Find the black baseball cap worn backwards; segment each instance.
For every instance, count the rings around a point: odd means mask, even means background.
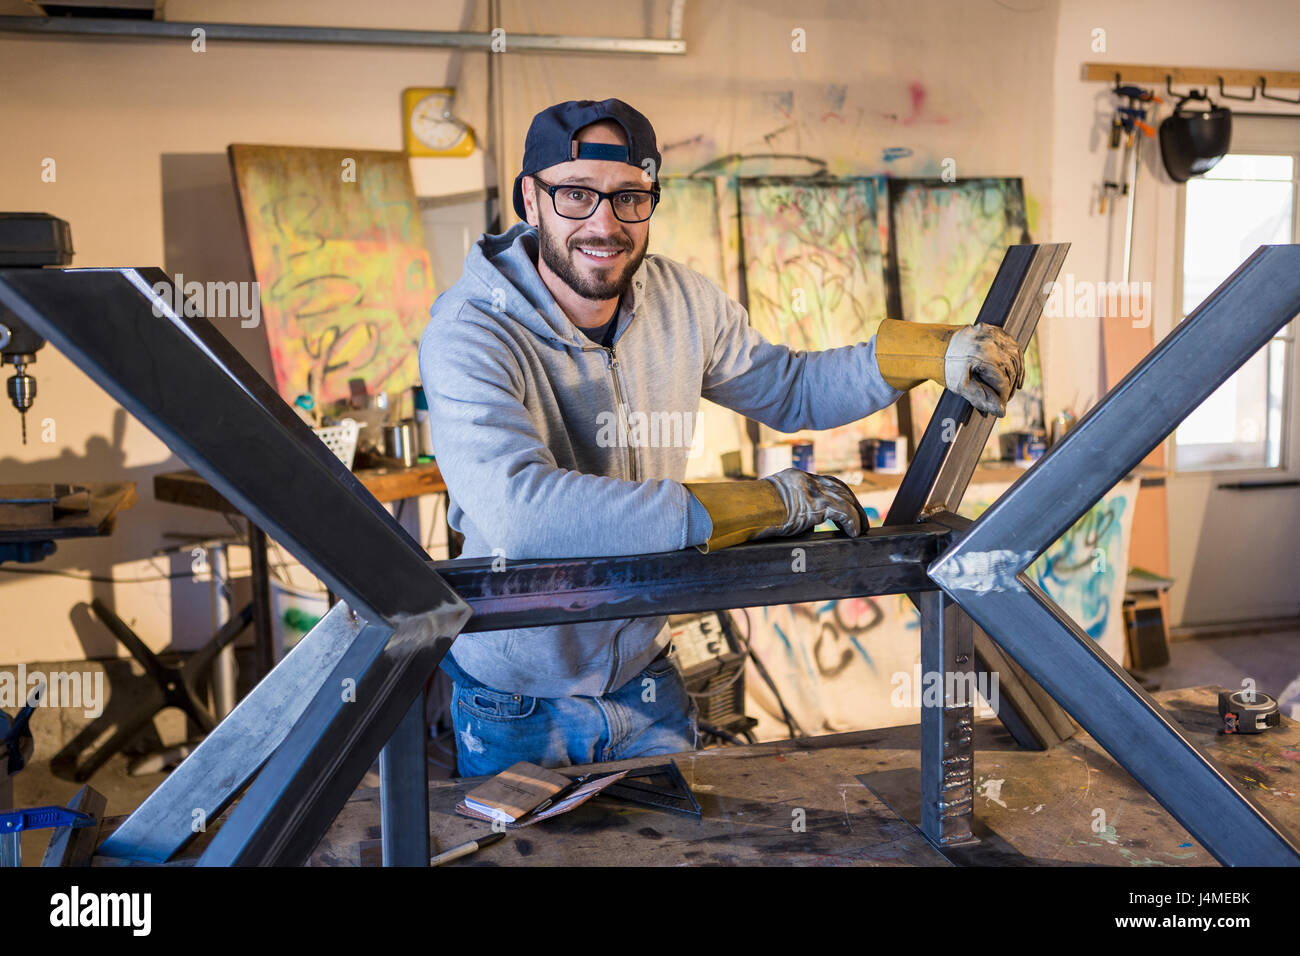
[[[515,212],[521,220],[526,220],[522,189],[522,178],[558,164],[577,159],[599,159],[626,163],[645,171],[653,182],[652,190],[659,190],[658,177],[661,160],[653,127],[645,116],[620,100],[611,98],[602,101],[582,100],[564,102],[547,108],[534,117],[526,136],[522,168],[514,183],[513,200]],[[573,141],[577,132],[588,125],[607,119],[616,121],[623,129],[628,139],[627,146]]]

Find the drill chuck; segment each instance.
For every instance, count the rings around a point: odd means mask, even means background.
[[[37,392],[36,379],[26,373],[24,358],[30,359],[30,356],[15,357],[16,373],[7,379],[7,389],[9,397],[15,408],[24,414],[32,405]]]

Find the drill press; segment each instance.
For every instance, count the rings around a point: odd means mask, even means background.
[[[18,267],[29,268],[70,265],[73,254],[68,222],[45,213],[0,213],[0,268]],[[35,360],[37,351],[45,345],[45,340],[20,321],[15,313],[0,304],[0,366],[12,363],[16,372],[7,379],[7,394],[21,417],[22,441],[26,445],[26,415],[36,397],[36,379],[26,371]]]

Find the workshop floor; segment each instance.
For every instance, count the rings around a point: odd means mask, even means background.
[[[1173,642],[1170,665],[1146,672],[1162,691],[1205,685],[1239,687],[1244,676],[1256,679],[1258,689],[1275,696],[1300,674],[1300,629],[1264,634]],[[35,736],[35,758],[14,780],[14,804],[19,807],[66,804],[81,787],[56,757],[85,727],[80,712],[51,720],[48,712],[38,712],[32,724]],[[129,756],[117,753],[87,781],[107,798],[107,815],[128,814],[167,776],[164,771],[135,776],[128,774]],[[114,661],[105,666],[95,662],[74,666],[89,669],[104,667],[112,712],[126,705],[148,686],[140,668],[130,661]],[[184,718],[177,710],[163,711],[155,720],[154,728],[138,738],[144,752],[185,738]],[[448,779],[450,758],[445,742],[430,743],[430,780]],[[23,836],[23,864],[38,866],[49,837],[40,831]],[[367,787],[378,786],[377,765],[362,784]],[[30,664],[26,670],[66,668],[70,665]]]

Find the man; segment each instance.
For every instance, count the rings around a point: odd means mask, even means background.
[[[755,481],[683,484],[695,413],[702,396],[784,432],[840,426],[880,410],[925,378],[948,385],[985,412],[1001,415],[1024,370],[1016,342],[997,328],[929,326],[886,320],[871,342],[809,354],[767,342],[749,326],[746,311],[700,274],[661,256],[646,256],[650,218],[659,199],[660,156],[650,121],[620,100],[563,102],[536,115],[530,127],[512,201],[522,221],[501,235],[482,235],[467,258],[463,277],[435,301],[418,353],[438,461],[449,490],[449,523],[464,535],[463,557],[510,559],[617,555],[726,547],[752,538],[800,534],[829,519],[848,535],[859,535],[867,523],[854,494],[838,480],[792,469]],[[678,752],[695,747],[694,709],[667,653],[665,617],[466,634],[457,639],[443,664],[455,684],[452,705],[461,776],[495,773],[521,760],[557,766]],[[687,422],[674,433],[662,423]],[[647,435],[647,420],[662,426]]]

